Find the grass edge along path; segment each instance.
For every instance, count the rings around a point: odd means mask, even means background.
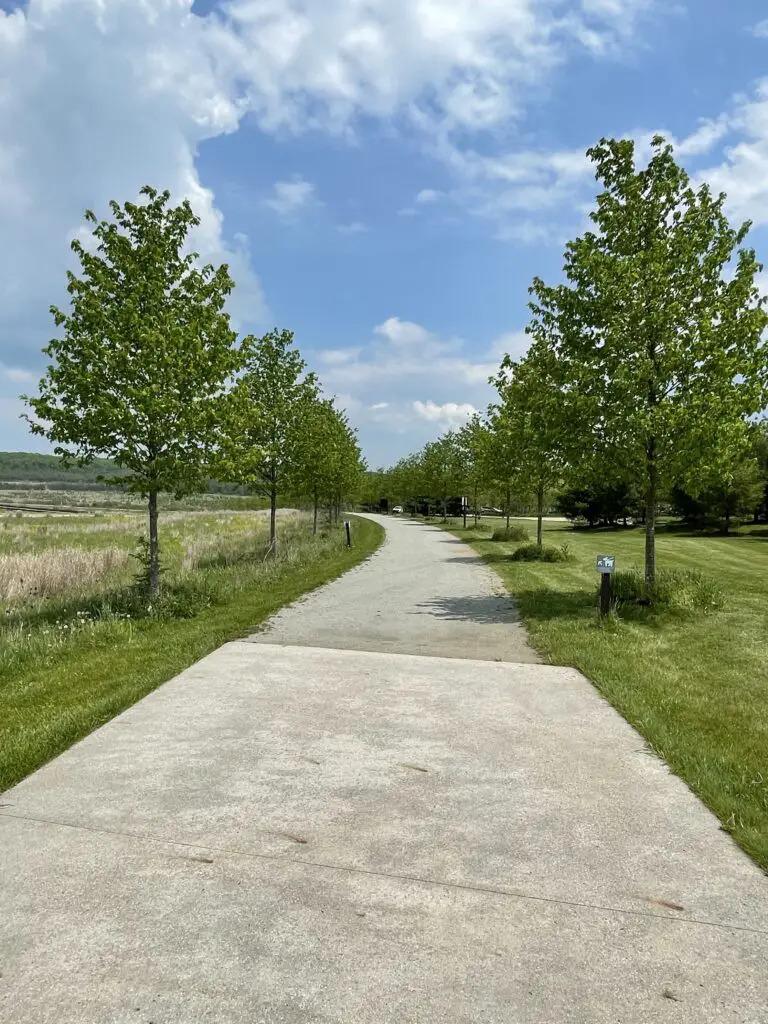
[[[513,562],[508,557],[518,544],[500,543],[455,523],[442,526],[474,549],[495,572],[518,607],[531,643],[546,663],[575,667],[591,681],[599,693],[639,732],[647,744],[718,818],[722,827],[768,874],[768,671],[765,605],[768,600],[768,535],[722,538],[662,533],[659,539],[660,565],[696,569],[716,578],[727,596],[726,608],[709,614],[659,616],[629,613],[599,623],[595,553],[617,553],[621,569],[642,563],[642,531],[574,531],[565,523],[545,522],[545,543],[569,546],[571,562],[559,564]],[[535,530],[535,522],[518,524]]]
[[[0,750],[0,794],[172,678],[225,643],[239,639],[252,632],[277,611],[350,570],[374,554],[385,538],[384,528],[369,520],[354,518],[353,548],[343,547],[307,565],[284,567],[270,576],[268,586],[255,587],[237,595],[233,600],[202,610],[194,618],[144,623],[126,646],[86,648],[70,652],[60,664],[27,673],[34,678],[35,690],[43,695],[29,709],[38,714],[38,721],[25,731],[23,742],[4,744]],[[62,674],[66,674],[67,702],[62,701]],[[81,700],[70,698],[77,692]]]

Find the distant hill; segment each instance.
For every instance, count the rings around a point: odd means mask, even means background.
[[[58,491],[95,491],[107,489],[107,481],[117,481],[126,473],[109,460],[96,459],[86,467],[65,467],[61,458],[51,455],[17,452],[0,452],[0,490],[42,489],[46,488]],[[209,480],[206,488],[207,492],[230,495],[249,495],[248,489],[240,485]]]
[[[0,487],[16,483],[28,485],[32,484],[56,486],[65,489],[75,488],[84,489],[98,488],[105,486],[98,478],[116,479],[123,475],[122,471],[109,460],[99,459],[85,467],[65,467],[61,458],[52,455],[18,452],[0,452]]]

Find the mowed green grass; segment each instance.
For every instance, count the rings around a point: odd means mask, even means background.
[[[454,526],[455,536],[466,537],[496,570],[519,605],[533,644],[548,662],[579,668],[608,700],[643,735],[649,744],[711,809],[737,841],[764,869],[768,870],[768,529],[763,528],[732,537],[689,536],[676,532],[660,533],[657,543],[657,566],[698,569],[716,579],[726,596],[725,609],[704,614],[676,613],[658,614],[649,609],[629,608],[601,625],[597,610],[596,554],[615,554],[619,569],[642,565],[644,537],[641,530],[595,531],[574,530],[566,523],[546,522],[545,544],[569,545],[573,563],[514,563],[507,558],[516,545],[488,541],[488,532],[504,523],[485,520],[481,531]],[[535,522],[515,521],[527,526],[535,539]]]
[[[285,564],[224,568],[216,571],[216,602],[189,619],[100,622],[78,633],[73,641],[44,655],[10,662],[20,668],[6,671],[0,681],[0,793],[221,644],[250,634],[278,609],[353,567],[374,552],[385,538],[381,526],[366,520],[354,520],[354,547],[345,548],[342,529],[336,530],[333,543],[308,536],[302,544],[300,557]]]

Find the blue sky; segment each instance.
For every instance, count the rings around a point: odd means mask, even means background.
[[[26,5],[0,3],[0,449],[40,448],[19,419],[18,392],[32,389],[43,366],[40,349],[52,332],[47,306],[62,301],[69,242],[82,228],[82,210],[133,197],[144,182],[189,196],[203,220],[196,244],[207,259],[229,261],[238,286],[231,309],[242,331],[287,326],[329,392],[347,407],[371,465],[389,463],[489,403],[488,377],[505,351],[524,352],[527,291],[532,276],[558,277],[564,241],[582,229],[596,188],[583,152],[603,134],[634,137],[641,155],[658,130],[670,136],[694,179],[705,178],[728,193],[732,217],[755,221],[752,244],[768,258],[768,13],[758,0],[663,2],[659,0],[347,0],[204,0],[30,0]]]

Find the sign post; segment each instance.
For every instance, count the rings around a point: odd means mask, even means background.
[[[346,538],[346,547],[352,547],[351,530],[351,525],[350,521],[345,521],[344,523]]]
[[[600,614],[603,618],[609,615],[611,606],[611,578],[616,569],[616,557],[611,555],[599,555],[596,559],[596,567],[601,576],[600,599]]]

